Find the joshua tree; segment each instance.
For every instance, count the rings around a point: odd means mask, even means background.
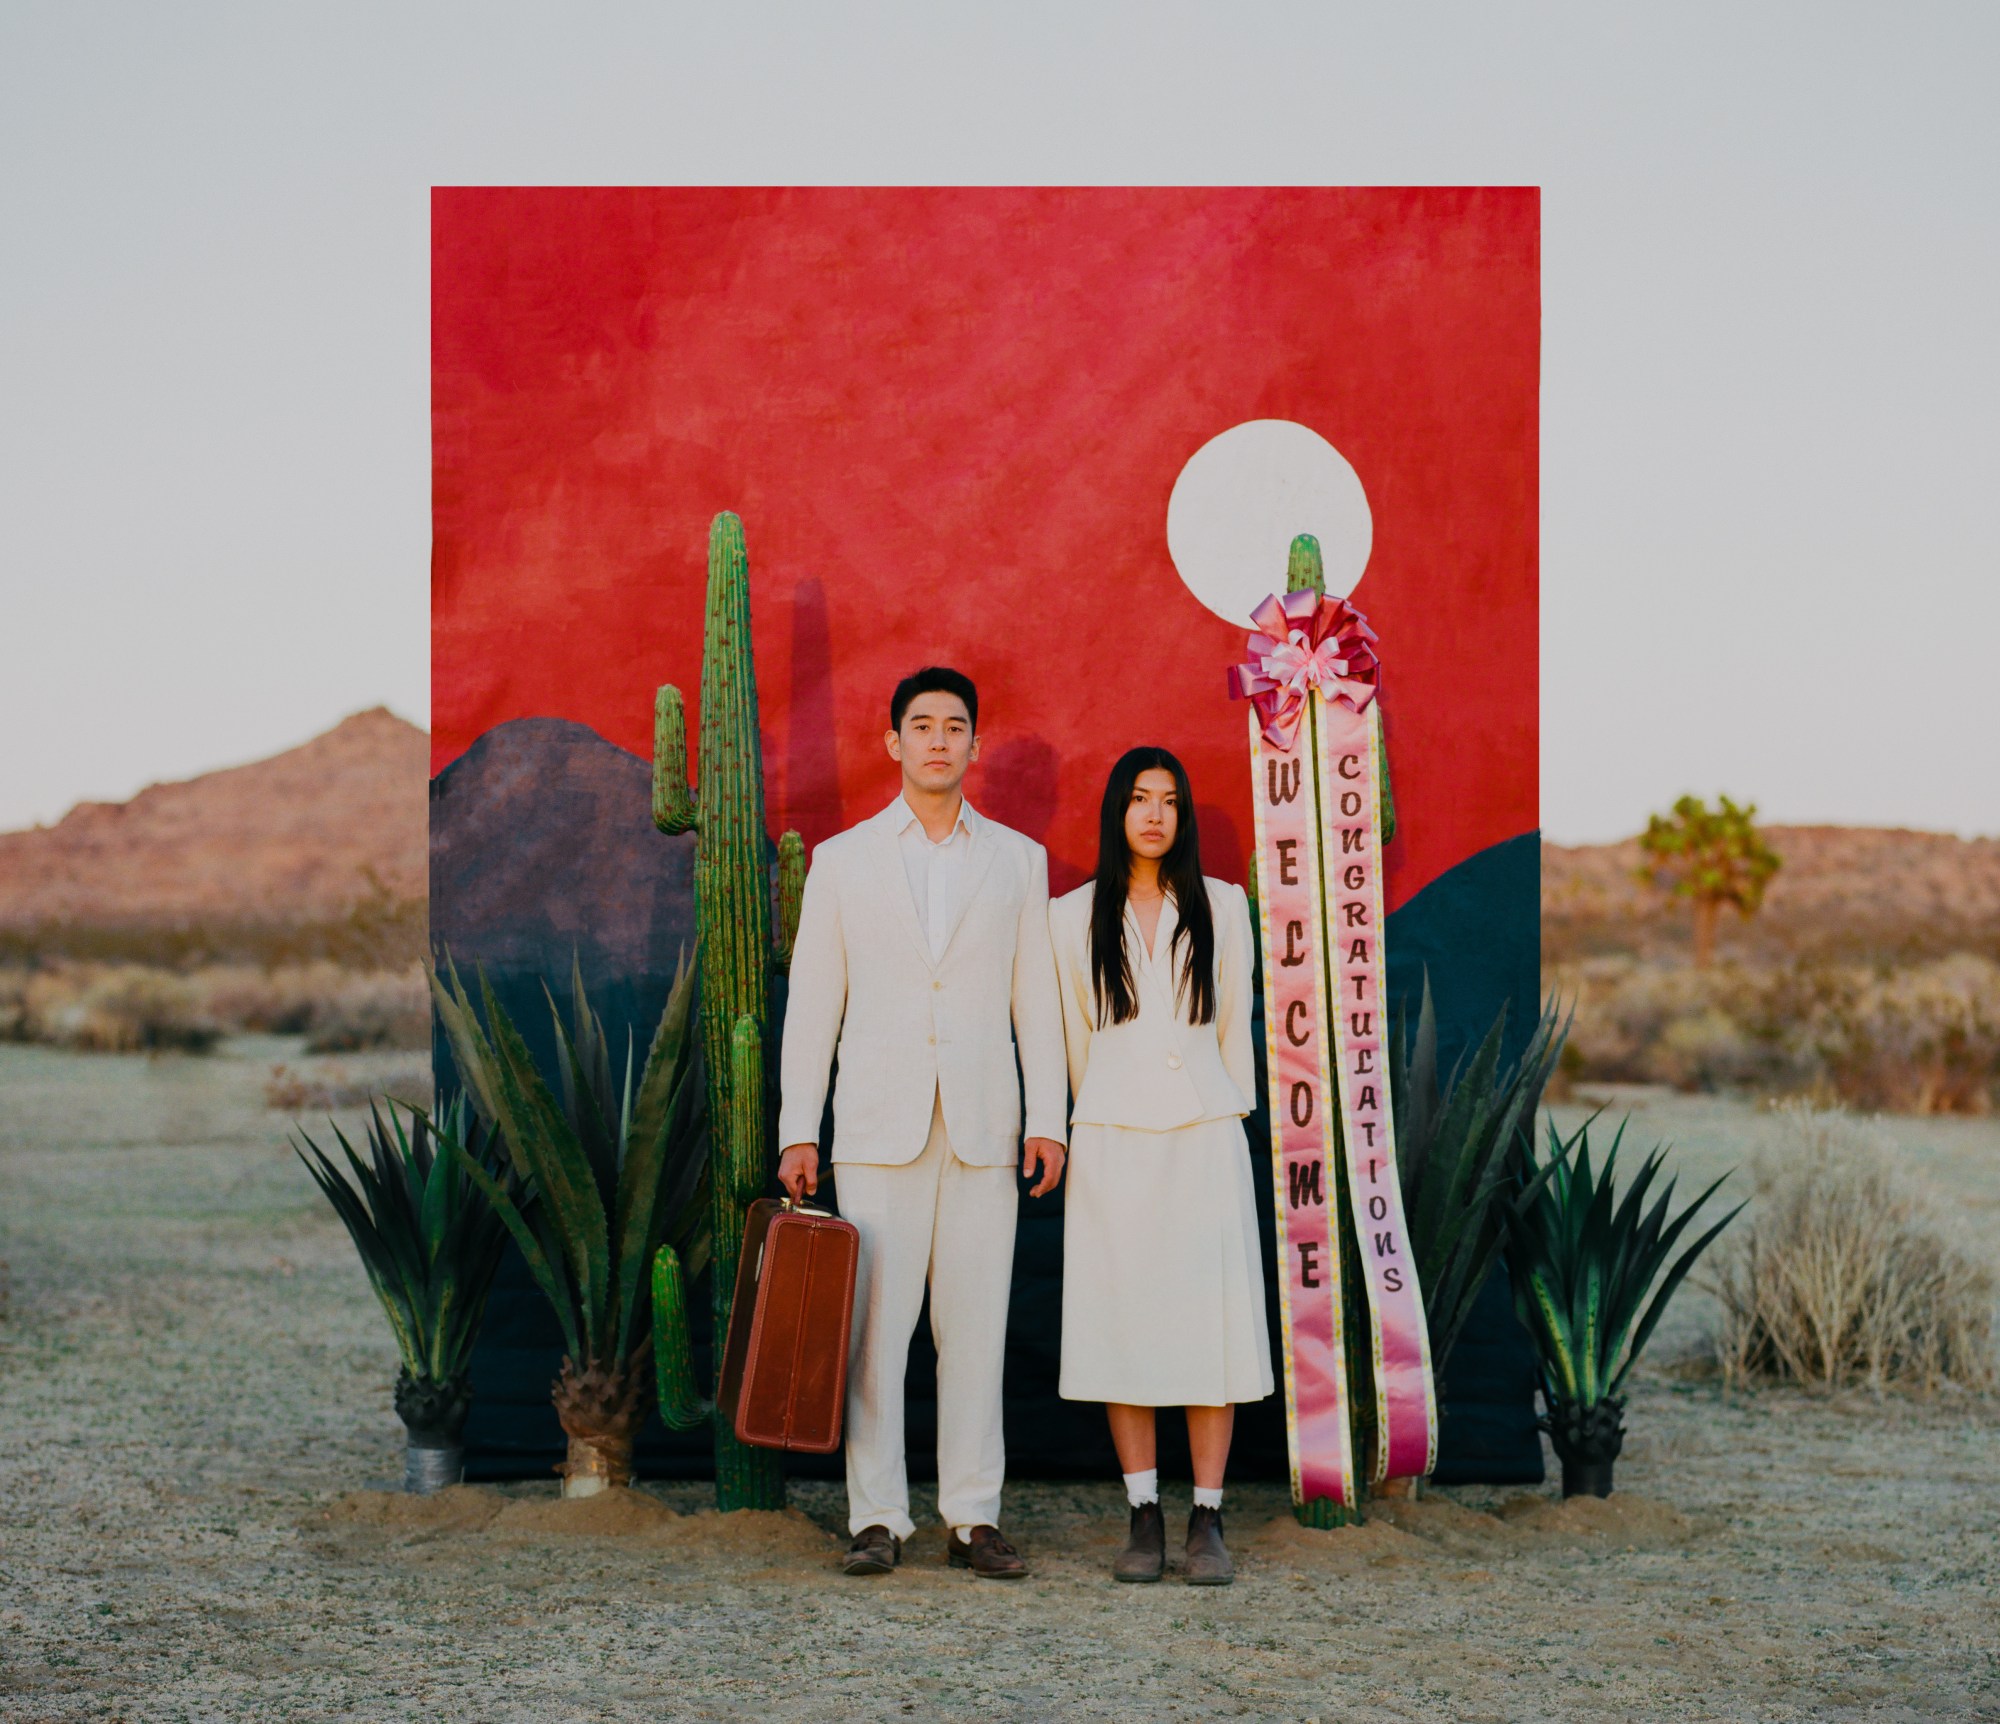
[[[1711,963],[1718,915],[1723,906],[1734,906],[1746,920],[1760,905],[1769,880],[1781,866],[1781,858],[1770,849],[1754,826],[1755,804],[1740,806],[1720,795],[1718,808],[1712,812],[1703,800],[1687,794],[1674,803],[1672,818],[1654,814],[1639,841],[1646,860],[1637,871],[1639,878],[1693,902],[1695,968],[1706,969]]]
[[[349,1232],[393,1332],[401,1362],[393,1403],[407,1430],[405,1489],[423,1494],[458,1481],[462,1468],[462,1437],[471,1402],[470,1354],[505,1243],[504,1225],[472,1177],[451,1154],[441,1151],[427,1117],[414,1109],[408,1130],[390,1099],[387,1120],[371,1105],[365,1161],[335,1123],[333,1130],[348,1166],[345,1174],[301,1128],[293,1147]],[[441,1116],[443,1138],[463,1146],[464,1157],[498,1187],[510,1179],[496,1136],[481,1121],[466,1119],[462,1099]]]
[[[728,1325],[747,1204],[762,1193],[769,1176],[771,1128],[764,1100],[762,1048],[769,1043],[771,971],[788,965],[803,887],[805,850],[797,832],[787,831],[777,845],[779,914],[775,942],[745,543],[741,519],[725,511],[712,522],[702,672],[698,786],[688,787],[685,709],[679,689],[662,685],[656,697],[653,815],[663,832],[697,832],[695,884],[701,1030],[706,1054],[709,1112],[717,1132],[711,1161],[713,1353],[719,1370]],[[779,1455],[739,1443],[729,1422],[695,1395],[687,1373],[687,1292],[693,1272],[668,1250],[654,1269],[663,1417],[684,1428],[712,1417],[718,1506],[723,1509],[783,1507],[784,1487]]]
[[[561,1100],[545,1084],[519,1031],[482,977],[484,1028],[457,973],[430,975],[435,1003],[472,1105],[504,1138],[520,1183],[510,1191],[460,1148],[459,1161],[485,1191],[561,1323],[567,1351],[551,1397],[569,1442],[563,1494],[582,1497],[631,1482],[631,1448],[646,1411],[650,1341],[647,1268],[662,1240],[675,1240],[697,1267],[708,1251],[703,1194],[705,1119],[700,1049],[691,1029],[694,973],[680,967],[641,1071],[628,1042],[622,1082],[615,1085],[601,1021],[585,997],[579,969],[573,965],[571,1015],[567,1028],[551,997]]]

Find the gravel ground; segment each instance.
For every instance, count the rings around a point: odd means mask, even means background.
[[[1298,1530],[1272,1488],[1233,1490],[1228,1523],[1242,1572],[1234,1589],[1115,1587],[1104,1575],[1123,1520],[1115,1486],[1014,1485],[1007,1520],[1035,1573],[1004,1587],[945,1570],[939,1529],[923,1529],[896,1576],[858,1583],[836,1573],[838,1493],[812,1486],[782,1516],[704,1514],[700,1486],[646,1487],[620,1500],[563,1505],[550,1485],[467,1487],[418,1503],[379,1488],[400,1472],[391,1347],[346,1239],[285,1149],[262,1084],[293,1044],[246,1039],[205,1060],[75,1056],[0,1046],[0,1249],[12,1281],[0,1342],[0,1711],[7,1720],[1153,1718],[1544,1720],[2000,1718],[2000,1436],[1992,1403],[1727,1394],[1673,1363],[1699,1336],[1701,1298],[1684,1302],[1634,1398],[1619,1493],[1603,1505],[1472,1490],[1445,1491],[1338,1534]],[[1982,1121],[1893,1124],[1991,1238],[2000,1201],[2000,1127]],[[1691,1176],[1737,1159],[1769,1126],[1752,1108],[1638,1095],[1635,1133],[1676,1138]]]

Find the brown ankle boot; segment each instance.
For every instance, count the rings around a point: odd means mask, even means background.
[[[1164,1568],[1164,1518],[1158,1500],[1131,1508],[1130,1528],[1126,1545],[1114,1562],[1113,1573],[1116,1581],[1146,1583],[1160,1581]]]
[[[1191,1510],[1186,1541],[1185,1578],[1190,1585],[1228,1585],[1234,1580],[1233,1563],[1224,1545],[1220,1510],[1198,1505]]]

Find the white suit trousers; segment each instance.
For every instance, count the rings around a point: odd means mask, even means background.
[[[929,1281],[933,1335],[938,1355],[938,1476],[940,1516],[948,1526],[998,1525],[1005,1461],[1002,1415],[1002,1377],[1017,1205],[1014,1169],[965,1165],[951,1150],[940,1106],[934,1101],[929,1137],[917,1161],[897,1166],[841,1161],[836,1176],[840,1214],[858,1228],[860,1247],[846,1408],[846,1459],[850,1533],[880,1524],[901,1539],[911,1535],[904,1421],[907,1355]]]

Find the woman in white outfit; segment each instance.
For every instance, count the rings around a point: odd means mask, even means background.
[[[1184,1406],[1196,1482],[1187,1540],[1186,1579],[1197,1584],[1228,1584],[1234,1571],[1222,1539],[1221,1496],[1236,1404],[1269,1396],[1274,1384],[1249,1157],[1242,1122],[1255,1091],[1251,1030],[1252,953],[1247,897],[1240,887],[1202,875],[1193,800],[1184,767],[1163,748],[1132,749],[1113,766],[1102,805],[1096,878],[1050,905],[1051,928],[1062,998],[1073,1105],[1065,1235],[1061,1395],[1104,1402],[1132,1508],[1129,1541],[1113,1567],[1120,1581],[1158,1581],[1164,1568],[1164,1527],[1157,1486],[1155,1408]]]

